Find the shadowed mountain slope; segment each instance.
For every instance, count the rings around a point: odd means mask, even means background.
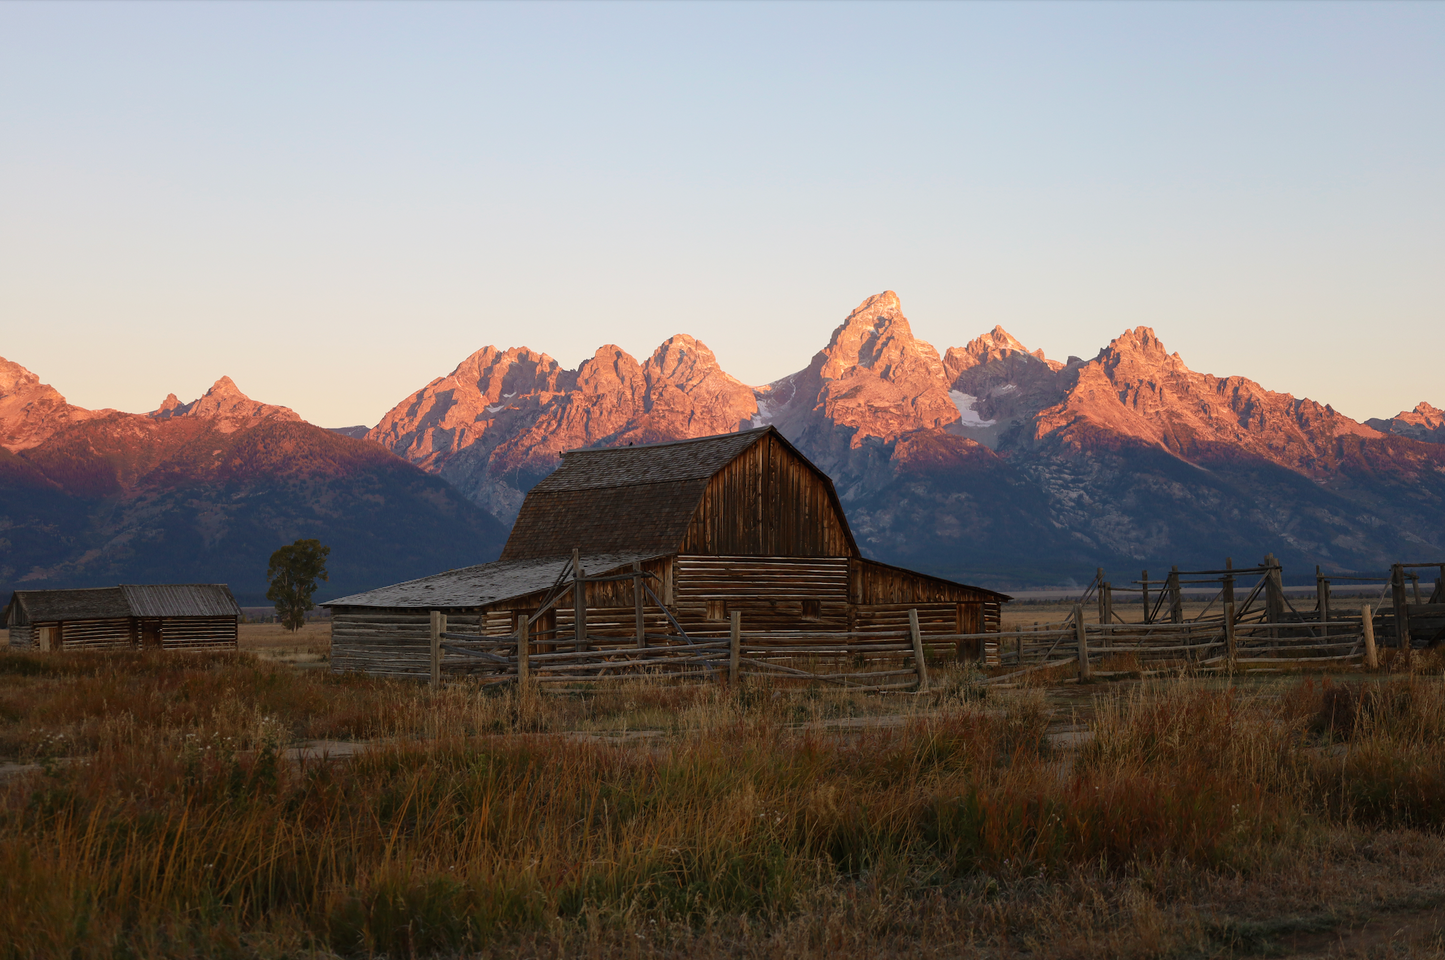
[[[506,529],[449,485],[372,444],[304,423],[290,409],[252,402],[225,377],[198,401],[183,405],[171,399],[152,415],[76,409],[26,371],[0,400],[0,428],[7,440],[0,462],[0,588],[91,585],[154,581],[228,582],[239,595],[264,593],[266,560],[279,545],[312,536],[333,547],[326,595],[352,591],[496,558]]]

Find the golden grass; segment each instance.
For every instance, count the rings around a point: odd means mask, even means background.
[[[1087,711],[1073,711],[1043,687],[981,692],[961,671],[943,671],[932,697],[886,697],[752,684],[739,690],[635,681],[583,694],[421,688],[294,669],[248,655],[179,658],[144,654],[49,657],[0,654],[0,753],[41,765],[0,785],[0,951],[6,956],[777,956],[1027,954],[1058,956],[1224,955],[1283,949],[1388,910],[1414,919],[1405,949],[1431,950],[1430,912],[1444,902],[1445,687],[1437,673],[1353,681],[1285,679],[1242,686],[1185,679],[1088,689]],[[321,737],[369,739],[375,746],[347,762],[290,759],[288,744]],[[1050,733],[1065,722],[1093,734],[1078,750],[1062,750]]]

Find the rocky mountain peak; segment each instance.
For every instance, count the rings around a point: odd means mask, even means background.
[[[300,416],[284,406],[261,403],[246,396],[228,376],[222,376],[199,399],[183,405],[174,394],[169,394],[158,409],[148,415],[155,419],[171,419],[179,417],[191,417],[218,420],[223,432],[231,432],[246,421],[272,418],[289,421],[301,421]]]
[[[157,419],[168,419],[173,415],[176,410],[181,409],[185,407],[174,393],[168,393],[166,397],[161,404],[156,410],[150,412],[148,416]]]
[[[556,360],[544,353],[539,353],[526,347],[518,347],[502,350],[494,346],[487,346],[477,351],[461,362],[448,377],[436,382],[450,388],[461,388],[466,391],[475,391],[492,406],[521,395],[570,389],[575,386],[575,375],[564,370]]]
[[[40,382],[39,377],[21,365],[0,357],[0,401],[22,393],[30,393],[41,388],[53,390]]]
[[[1422,401],[1411,411],[1402,413],[1396,418],[1403,420],[1408,419],[1412,422],[1416,422],[1429,427],[1445,427],[1445,411],[1433,406],[1427,402]]]
[[[1389,433],[1427,442],[1445,443],[1445,412],[1422,400],[1412,411],[1403,411],[1390,419],[1371,419],[1366,422],[1368,426],[1385,433]]]
[[[1188,371],[1178,353],[1171,354],[1150,327],[1138,326],[1111,341],[1100,355],[1104,362],[1115,364],[1126,362],[1160,365]]]
[[[1227,450],[1247,453],[1311,475],[1331,474],[1337,467],[1336,438],[1342,436],[1379,437],[1378,432],[1314,401],[1270,391],[1243,377],[1218,377],[1189,370],[1178,353],[1170,354],[1151,328],[1139,326],[1114,339],[1094,360],[1068,368],[1072,379],[1065,400],[1037,414],[1034,432],[1035,439],[1051,438],[1068,447],[1086,446],[1100,437],[1127,438],[1159,446],[1184,459],[1202,462]]]
[[[1034,361],[1052,371],[1062,369],[1063,365],[1055,361],[1047,360],[1042,349],[1032,351],[1010,334],[1000,325],[996,325],[991,331],[972,340],[965,347],[951,347],[946,351],[943,361],[946,376],[950,384],[956,384],[961,374],[965,371],[994,362],[1007,361],[1019,357],[1026,368],[1028,361]]]
[[[897,296],[893,291],[885,291],[862,302],[834,332],[829,344],[819,355],[822,361],[818,374],[825,380],[839,379],[860,368],[876,372],[878,376],[890,381],[919,375],[943,378],[942,362],[936,349],[931,345],[914,337]]]
[[[40,381],[39,377],[20,364],[0,358],[0,446],[13,452],[36,446],[67,424],[110,413],[110,410],[91,411],[72,405],[53,387]]]

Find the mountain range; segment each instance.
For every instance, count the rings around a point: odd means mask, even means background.
[[[1318,402],[1271,391],[1245,378],[1196,373],[1146,326],[1126,331],[1090,359],[1053,360],[998,328],[942,353],[914,335],[892,291],[868,298],[843,321],[806,368],[757,388],[728,375],[705,344],[687,335],[672,336],[641,362],[616,345],[604,345],[573,371],[529,347],[485,347],[397,404],[375,427],[326,431],[303,422],[292,411],[251,401],[226,378],[190,405],[171,397],[149,415],[81,410],[17,365],[0,362],[0,550],[0,582],[43,584],[153,578],[254,580],[273,547],[303,534],[327,540],[344,583],[370,586],[493,558],[527,491],[572,447],[658,442],[772,423],[833,477],[862,548],[877,558],[980,584],[1012,588],[1086,580],[1098,565],[1127,580],[1142,568],[1217,566],[1227,555],[1247,564],[1272,551],[1295,576],[1441,558],[1445,551],[1445,413],[1425,402],[1392,418],[1359,423]]]
[[[327,594],[347,592],[476,562],[499,553],[507,528],[441,480],[371,444],[308,424],[288,408],[251,401],[224,376],[201,399],[182,405],[172,394],[151,414],[77,408],[19,364],[0,360],[0,588],[103,585],[121,582],[229,582],[243,603],[263,604],[268,556],[279,546],[299,538],[317,537],[333,548]]]

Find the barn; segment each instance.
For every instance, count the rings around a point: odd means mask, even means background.
[[[89,649],[236,650],[240,610],[229,588],[223,584],[170,584],[162,585],[126,585],[98,588],[15,591],[3,613],[11,649],[47,651]]]
[[[923,635],[997,633],[1003,594],[866,559],[861,555],[831,480],[770,426],[724,435],[664,443],[566,452],[559,467],[529,492],[499,561],[451,571],[327,602],[332,615],[332,670],[423,678],[429,675],[430,612],[446,613],[448,629],[501,637],[515,632],[518,619],[551,605],[530,630],[543,651],[550,644],[631,639],[672,626],[701,636],[726,632],[730,615],[739,611],[747,630],[859,631],[906,628],[910,610],[917,610]]]

